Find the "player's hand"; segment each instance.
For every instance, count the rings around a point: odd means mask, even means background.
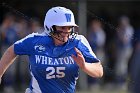
[[[77,64],[81,69],[84,69],[85,67],[85,60],[81,52],[82,51],[79,51],[75,46],[75,51],[77,55],[78,56],[72,55],[72,57]]]

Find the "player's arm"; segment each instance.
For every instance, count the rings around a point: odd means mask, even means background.
[[[0,61],[0,79],[4,73],[9,66],[13,63],[17,55],[29,55],[31,52],[32,46],[30,45],[32,45],[31,41],[32,43],[32,38],[35,37],[33,36],[37,34],[36,33],[30,34],[24,38],[20,40],[19,40],[13,44],[13,45],[8,48],[2,57]],[[31,47],[28,47],[29,46]]]
[[[95,63],[89,63],[85,62],[85,60],[81,52],[76,48],[75,49],[75,50],[77,54],[77,56],[72,55],[72,57],[80,68],[89,75],[93,77],[102,77],[103,75],[103,68],[101,64],[101,62]]]
[[[9,47],[5,52],[0,61],[0,79],[4,73],[9,66],[13,63],[16,57],[16,54],[14,52],[14,45],[13,45]]]
[[[103,68],[101,64],[101,62],[95,63],[89,63],[85,62],[85,66],[81,69],[89,75],[93,77],[102,77],[103,75]]]

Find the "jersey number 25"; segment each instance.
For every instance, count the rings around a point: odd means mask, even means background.
[[[46,68],[46,71],[50,71],[50,72],[46,74],[46,79],[58,78],[62,78],[66,75],[65,74],[63,71],[65,70],[65,67],[50,67]],[[56,76],[55,74],[56,71]]]

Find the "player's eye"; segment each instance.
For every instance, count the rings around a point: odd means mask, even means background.
[[[73,27],[68,27],[64,26],[60,28],[63,30],[71,30],[72,28]]]
[[[57,29],[58,33],[70,34],[71,34],[72,31],[66,32],[58,30]]]

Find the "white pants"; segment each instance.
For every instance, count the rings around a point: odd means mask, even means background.
[[[33,90],[35,89],[32,90],[29,88],[28,87],[25,91],[25,93],[43,93],[41,92]]]
[[[25,91],[25,93],[34,93],[29,89],[31,88],[27,88]]]

